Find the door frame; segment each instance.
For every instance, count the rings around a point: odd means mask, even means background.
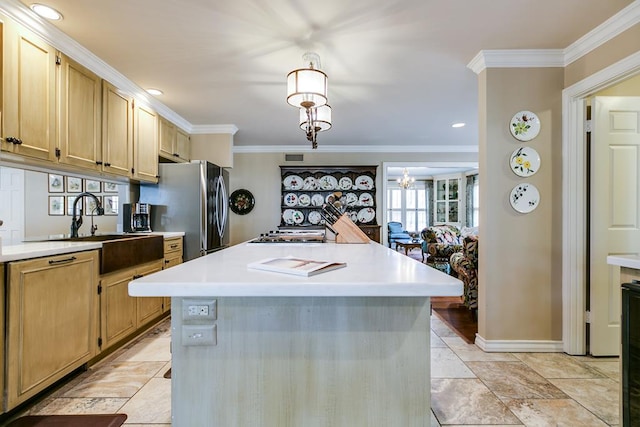
[[[588,242],[585,231],[589,225],[586,220],[587,204],[587,191],[586,184],[587,172],[585,138],[586,119],[584,106],[586,98],[598,91],[640,73],[640,51],[639,51],[563,90],[562,97],[562,162],[563,166],[562,181],[563,204],[562,209],[562,237],[563,241],[562,276],[563,312],[563,351],[569,354],[578,355],[586,353],[586,267],[587,263],[586,252]]]
[[[381,198],[382,202],[378,205],[381,206],[381,211],[377,212],[377,213],[382,230],[381,231],[381,242],[384,246],[388,246],[388,236],[386,224],[387,202],[387,190],[388,176],[387,171],[388,167],[413,167],[453,168],[451,167],[460,168],[478,168],[479,162],[451,161],[393,161],[391,162],[382,162],[382,180],[379,186],[382,190]]]

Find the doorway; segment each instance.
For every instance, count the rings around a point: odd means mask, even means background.
[[[640,51],[615,64],[602,70],[564,90],[563,97],[563,209],[562,217],[563,259],[563,350],[569,354],[577,355],[586,353],[586,332],[587,270],[588,263],[587,256],[589,242],[586,231],[589,227],[588,216],[588,190],[586,180],[588,172],[587,156],[588,152],[584,142],[586,130],[586,99],[597,92],[621,82],[640,73]]]
[[[409,168],[414,171],[416,180],[425,179],[430,179],[435,175],[439,175],[453,173],[463,173],[478,168],[478,162],[412,162],[383,162],[382,173],[382,194],[381,213],[382,245],[388,245],[387,225],[389,208],[387,197],[390,182],[394,183],[396,179],[402,175],[401,172],[404,168]]]

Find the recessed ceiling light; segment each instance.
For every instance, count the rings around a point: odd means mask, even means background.
[[[34,3],[30,7],[35,13],[47,19],[54,20],[63,20],[63,15],[56,10],[48,6],[40,4]]]
[[[150,88],[146,90],[149,94],[156,96],[164,95],[163,94],[163,92],[161,90],[152,88]]]
[[[466,126],[465,125],[465,123],[459,122],[461,123],[456,123],[452,124],[453,129],[454,128],[458,128]]]

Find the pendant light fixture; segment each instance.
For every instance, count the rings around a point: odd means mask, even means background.
[[[313,149],[317,148],[316,133],[327,130],[331,127],[331,108],[327,103],[328,76],[320,68],[320,59],[318,53],[308,52],[303,55],[303,63],[308,67],[294,70],[287,75],[287,102],[291,105],[300,109],[299,125],[305,133],[307,138],[312,144]]]

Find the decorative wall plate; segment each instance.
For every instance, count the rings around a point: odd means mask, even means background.
[[[299,190],[303,188],[304,181],[303,180],[300,176],[294,175],[288,175],[283,181],[284,188],[288,190]]]
[[[523,177],[528,177],[534,175],[538,170],[540,166],[540,157],[536,150],[530,147],[520,147],[513,152],[510,158],[510,166],[512,171],[517,175]]]
[[[527,141],[531,140],[537,136],[540,130],[540,121],[536,114],[530,111],[520,111],[512,117],[509,128],[512,134],[515,138],[521,141]]]
[[[510,203],[514,210],[521,213],[528,213],[537,208],[540,200],[540,195],[538,190],[534,185],[526,183],[521,183],[514,187],[510,194]]]
[[[233,212],[240,215],[244,215],[249,213],[253,208],[255,204],[255,199],[251,192],[245,189],[239,189],[232,192],[229,198],[229,202],[230,208]]]
[[[284,203],[285,205],[290,207],[294,206],[298,204],[298,196],[294,193],[287,193],[284,197]]]

